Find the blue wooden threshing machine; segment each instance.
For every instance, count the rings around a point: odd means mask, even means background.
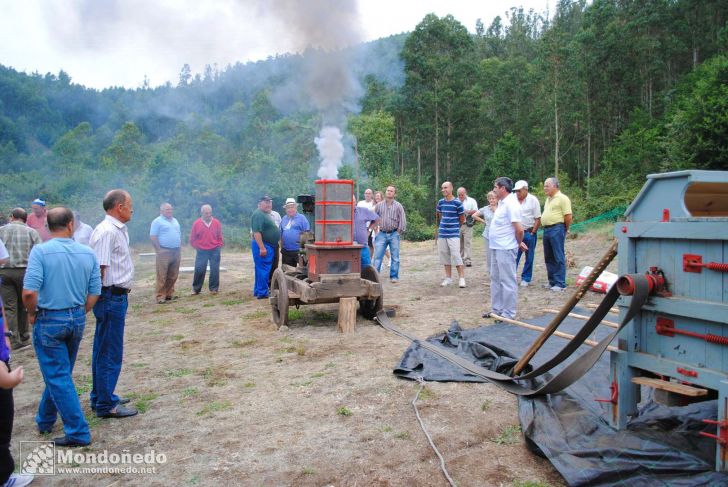
[[[624,428],[630,415],[636,414],[642,386],[654,387],[656,398],[671,405],[685,404],[692,401],[718,398],[718,414],[715,421],[705,421],[716,426],[716,434],[700,433],[714,438],[717,443],[716,471],[728,471],[728,172],[690,170],[648,176],[646,184],[625,213],[627,222],[616,223],[615,232],[618,239],[619,274],[646,273],[650,283],[651,297],[632,322],[623,329],[618,338],[619,351],[611,352],[612,426],[618,429]],[[631,299],[628,281],[621,281],[620,290],[623,295],[619,300],[620,313],[623,317]]]

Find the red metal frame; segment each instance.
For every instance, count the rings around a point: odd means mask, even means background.
[[[313,244],[337,246],[349,246],[353,244],[354,224],[354,206],[353,199],[346,201],[326,201],[326,194],[329,184],[346,185],[350,185],[352,189],[350,193],[353,197],[354,180],[323,179],[315,180],[315,184],[323,184],[323,201],[316,201],[315,204],[324,208],[324,218],[321,220],[314,220],[315,225],[319,224],[322,225],[322,233],[320,241],[315,241]],[[328,241],[326,237],[326,229],[328,224],[348,224],[350,227],[349,241]],[[352,220],[330,220],[326,219],[326,206],[344,206],[350,204],[352,212]]]

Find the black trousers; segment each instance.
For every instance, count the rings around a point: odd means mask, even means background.
[[[290,251],[283,249],[281,250],[282,258],[282,263],[289,266],[296,267],[298,264],[299,251]]]
[[[275,246],[274,251],[274,256],[270,272],[268,279],[268,284],[269,290],[271,286],[272,276],[275,271],[279,266],[280,257],[279,246],[278,242]]]
[[[0,485],[4,485],[12,473],[15,467],[10,448],[10,442],[12,433],[14,414],[13,390],[0,388]]]

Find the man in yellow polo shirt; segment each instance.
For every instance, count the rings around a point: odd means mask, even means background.
[[[572,212],[570,199],[559,190],[559,182],[554,176],[545,180],[544,185],[544,191],[547,197],[545,201],[543,213],[541,217],[541,226],[544,230],[543,239],[544,255],[548,276],[548,285],[544,284],[544,286],[555,292],[563,292],[566,287],[566,263],[564,245],[566,235],[572,222]]]

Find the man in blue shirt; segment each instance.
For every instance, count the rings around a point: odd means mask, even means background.
[[[101,279],[99,266],[95,254],[90,248],[76,242],[72,238],[74,232],[73,213],[68,208],[59,207],[48,210],[47,219],[51,240],[32,248],[24,280],[22,298],[28,313],[28,322],[33,328],[33,344],[46,386],[41,398],[36,419],[39,431],[44,434],[51,431],[60,412],[65,435],[54,439],[56,446],[86,446],[91,442],[89,426],[84,416],[72,378],[72,372],[85,327],[86,313],[92,309],[101,292]]]
[[[280,226],[281,238],[281,251],[283,264],[294,267],[297,267],[300,248],[300,236],[302,232],[310,231],[310,226],[308,221],[305,217],[297,212],[297,204],[294,198],[287,198],[284,208],[287,214],[282,218]]]
[[[372,264],[371,254],[367,242],[370,228],[373,229],[379,224],[379,215],[365,206],[356,204],[356,197],[353,198],[354,208],[354,242],[364,246],[361,251],[361,269]]]
[[[436,211],[436,217],[439,224],[436,237],[440,262],[445,268],[445,277],[440,286],[446,287],[452,284],[452,275],[451,271],[452,265],[456,266],[459,276],[459,288],[465,288],[463,260],[460,254],[460,227],[465,221],[463,203],[453,195],[453,183],[445,181],[441,187],[443,198],[437,202]]]
[[[176,298],[174,294],[174,287],[179,274],[179,270],[181,259],[181,232],[179,223],[173,216],[173,206],[168,203],[163,203],[160,207],[160,216],[153,220],[150,230],[150,238],[156,251],[156,300],[159,305]]]

